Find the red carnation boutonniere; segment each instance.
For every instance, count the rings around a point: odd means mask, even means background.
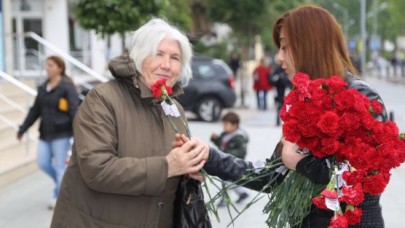
[[[164,101],[170,99],[170,95],[172,94],[172,87],[166,84],[167,79],[159,79],[161,80],[157,80],[151,87],[151,91],[155,99],[162,100]]]
[[[158,100],[162,100],[161,105],[164,112],[166,116],[180,117],[180,113],[176,105],[173,101],[170,96],[172,93],[172,87],[166,84],[167,79],[160,79],[155,82],[151,87],[151,91],[153,95],[154,98]]]

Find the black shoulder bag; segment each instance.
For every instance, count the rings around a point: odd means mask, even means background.
[[[176,193],[176,197],[174,209],[174,228],[212,228],[211,223],[209,218],[207,209],[205,205],[203,191],[201,185],[199,181],[182,176]]]

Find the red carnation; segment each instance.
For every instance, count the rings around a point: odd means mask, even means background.
[[[298,121],[294,120],[290,120],[290,121],[284,123],[282,126],[283,135],[287,136],[286,137],[286,140],[292,142],[296,143],[302,137],[301,133],[297,128]]]
[[[381,103],[377,100],[374,100],[370,102],[370,106],[372,114],[378,115],[382,113],[383,112],[383,108]]]
[[[348,172],[350,171],[345,171],[343,174],[343,178],[349,186],[350,185],[356,185],[357,183],[361,183],[363,181],[365,173],[361,171],[356,171]]]
[[[351,111],[347,111],[342,114],[339,120],[339,124],[341,128],[342,129],[346,132],[352,132],[358,129],[360,126],[362,116],[357,113],[359,112]]]
[[[343,202],[345,202],[350,205],[356,206],[363,202],[364,200],[364,194],[362,189],[361,184],[358,184],[353,187],[348,187],[344,186],[342,189],[343,196],[341,198]]]
[[[364,183],[364,192],[368,193],[372,195],[377,195],[382,193],[388,183],[390,174],[388,173],[381,173],[374,175],[367,177]]]
[[[335,112],[331,111],[327,111],[323,113],[323,114],[320,118],[317,124],[317,126],[320,130],[322,132],[328,135],[333,136],[331,135],[335,136],[340,133],[339,132],[340,127],[339,126],[339,117]]]
[[[360,223],[362,215],[362,210],[359,208],[355,208],[351,207],[351,208],[348,207],[345,212],[344,216],[345,216],[349,224],[352,225],[359,223]]]
[[[340,142],[336,139],[338,138],[325,138],[321,140],[322,147],[321,150],[322,154],[326,155],[324,156],[330,155],[334,155],[340,148]]]
[[[346,218],[343,214],[339,214],[336,216],[332,217],[330,225],[329,224],[328,228],[347,228],[349,224],[348,223],[347,219]]]
[[[151,87],[151,91],[155,99],[160,99],[164,100],[168,98],[168,96],[172,94],[172,87],[166,84],[167,79],[159,79],[161,80],[157,80]]]
[[[300,72],[299,72],[294,75],[293,82],[294,86],[295,86],[298,93],[298,98],[300,101],[304,101],[307,98],[311,98],[311,94],[308,91],[308,87],[310,83],[310,79],[308,75]]]
[[[326,205],[325,198],[326,197],[320,196],[318,197],[314,197],[312,200],[313,203],[317,208],[325,210],[329,210]]]
[[[334,190],[333,190],[326,189],[322,191],[321,194],[323,196],[327,198],[333,199],[337,199],[338,197],[338,195],[336,191]]]
[[[343,77],[337,76],[336,75],[329,78],[329,84],[328,82],[330,92],[335,92],[340,91],[344,89],[346,89],[347,83],[341,78]]]
[[[320,149],[320,142],[318,137],[304,137],[306,138],[302,138],[296,143],[298,144],[300,148],[305,148],[309,150],[310,151],[319,151]]]

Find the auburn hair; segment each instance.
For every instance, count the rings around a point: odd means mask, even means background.
[[[346,46],[346,42],[341,27],[332,14],[325,9],[314,5],[303,5],[287,12],[282,17],[277,20],[273,29],[273,39],[277,47],[280,48],[280,36],[282,28],[290,52],[294,61],[296,72],[300,72],[308,74],[311,79],[320,78],[327,78],[334,75],[343,77],[346,70],[353,74],[358,74],[352,64]]]

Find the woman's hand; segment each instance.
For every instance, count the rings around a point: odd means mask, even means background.
[[[17,138],[16,136],[17,140],[21,141],[21,140],[23,136],[23,134],[18,132],[17,134]]]
[[[283,145],[281,157],[283,162],[286,167],[292,170],[295,170],[296,168],[297,163],[303,158],[305,157],[305,155],[298,153],[298,146],[295,144],[288,141],[283,138],[281,141],[281,142]]]
[[[186,136],[183,134],[176,134],[175,141],[172,142],[172,147],[174,148],[183,146],[186,142],[190,141],[190,139]],[[197,145],[201,145],[203,148],[204,149],[200,152],[203,154],[203,159],[204,165],[207,159],[208,161],[209,152],[209,148],[208,144],[206,144],[199,139],[197,138],[195,138]],[[201,175],[200,170],[196,171],[198,172],[188,173],[188,176],[191,178],[199,181],[202,182],[204,181],[202,174]]]
[[[205,157],[208,157],[207,152],[208,154],[208,147],[200,141],[195,139],[193,139],[182,143],[184,144],[171,150],[169,154],[166,157],[168,164],[168,177],[178,176],[181,175],[198,172],[204,165],[206,160]]]

